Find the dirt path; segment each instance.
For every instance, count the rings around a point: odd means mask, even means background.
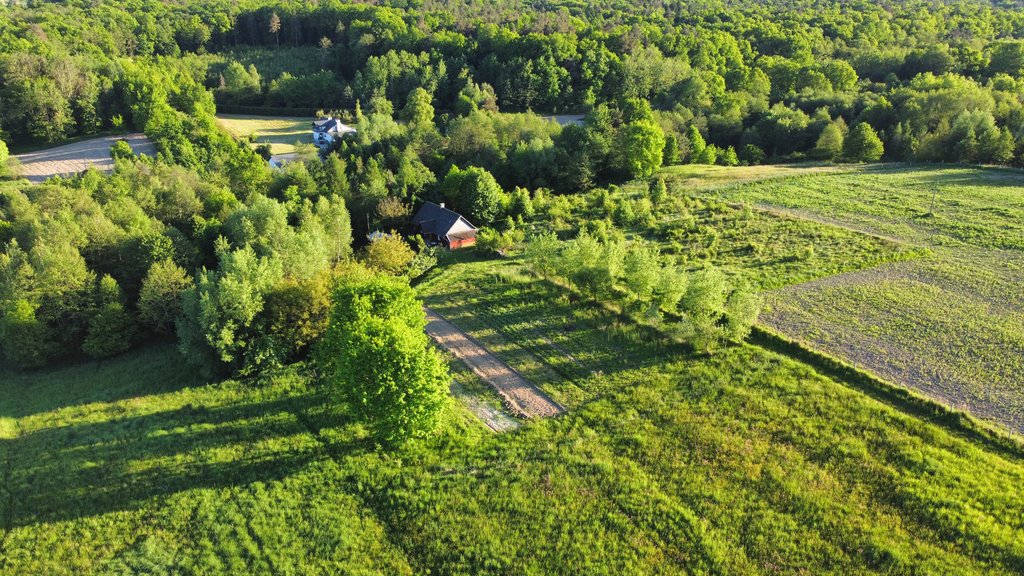
[[[757,203],[754,208],[779,217],[785,217],[811,221],[829,226],[836,227],[880,239],[900,245],[907,245],[908,241],[897,237],[883,234],[864,226],[859,226],[846,221],[818,214],[812,211],[789,208],[763,203]]]
[[[118,140],[126,140],[136,154],[156,155],[155,145],[143,134],[127,134],[106,136],[14,156],[20,163],[20,174],[33,183],[40,183],[52,176],[78,174],[92,166],[104,171],[113,170],[114,162],[110,155],[110,147]]]
[[[555,402],[539,389],[512,368],[491,353],[467,334],[433,310],[426,308],[428,322],[426,331],[439,345],[453,354],[468,366],[483,380],[495,388],[513,413],[526,418],[555,416],[564,412],[564,408]]]

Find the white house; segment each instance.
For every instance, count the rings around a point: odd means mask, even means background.
[[[314,121],[312,125],[313,131],[313,140],[315,145],[321,148],[329,148],[344,137],[348,135],[355,135],[356,129],[346,125],[336,118],[329,117]]]

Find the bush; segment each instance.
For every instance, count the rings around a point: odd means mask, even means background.
[[[117,140],[110,148],[110,154],[112,158],[116,160],[121,159],[130,159],[136,157],[133,150],[128,142],[124,140]]]
[[[415,256],[415,252],[403,238],[393,231],[390,235],[385,235],[375,239],[364,249],[363,261],[369,268],[392,275],[400,275],[405,273],[408,269]]]
[[[483,250],[504,256],[510,250],[524,239],[524,232],[513,227],[503,232],[488,228],[482,228],[478,231],[477,238],[477,245]]]
[[[765,152],[758,146],[752,144],[748,144],[744,146],[740,155],[740,159],[744,164],[753,165],[758,165],[763,163],[766,158]]]
[[[734,342],[740,342],[748,336],[761,311],[763,300],[759,295],[746,288],[738,288],[731,293],[725,304],[725,312],[726,324],[725,329],[728,339]]]

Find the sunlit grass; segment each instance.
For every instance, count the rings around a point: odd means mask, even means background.
[[[270,144],[272,154],[284,154],[296,152],[296,143],[312,145],[312,118],[267,117],[225,114],[218,114],[218,120],[224,128],[236,138],[255,136],[255,144]]]

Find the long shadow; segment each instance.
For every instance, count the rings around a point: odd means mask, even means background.
[[[56,366],[33,370],[17,370],[0,365],[0,417],[20,418],[63,408],[99,402],[114,402],[144,395],[168,393],[186,388],[204,385],[208,382],[189,366],[172,343],[154,343],[110,359],[99,361],[70,361]]]
[[[328,458],[328,452],[351,455],[371,448],[369,441],[338,441],[326,446],[312,438],[297,447],[295,441],[283,441],[275,445],[274,440],[310,434],[308,412],[325,402],[322,397],[308,394],[259,402],[236,404],[216,408],[186,407],[159,413],[35,431],[11,440],[0,441],[0,453],[9,455],[7,483],[11,498],[6,520],[7,528],[69,520],[142,507],[158,498],[197,488],[219,488],[280,479],[297,472],[311,462]]]
[[[457,304],[438,298],[428,298],[428,304],[435,306],[455,324],[476,333],[473,337],[513,367],[532,359],[540,362],[564,380],[578,383],[598,372],[609,375],[625,371],[648,368],[692,353],[686,346],[664,343],[664,337],[651,327],[636,324],[633,320],[613,314],[597,305],[586,301],[571,301],[567,304],[556,304],[543,294],[507,294],[498,290],[484,293],[471,303]],[[608,333],[607,320],[616,320],[633,331],[641,341],[630,341]],[[587,351],[587,358],[577,358],[568,347]],[[594,317],[574,317],[573,311],[584,309]],[[560,335],[566,335],[569,342],[564,346],[554,343]],[[514,328],[525,319],[531,320],[528,328]],[[516,344],[513,350],[496,350],[508,343]],[[491,329],[493,334],[479,334],[479,328]]]

